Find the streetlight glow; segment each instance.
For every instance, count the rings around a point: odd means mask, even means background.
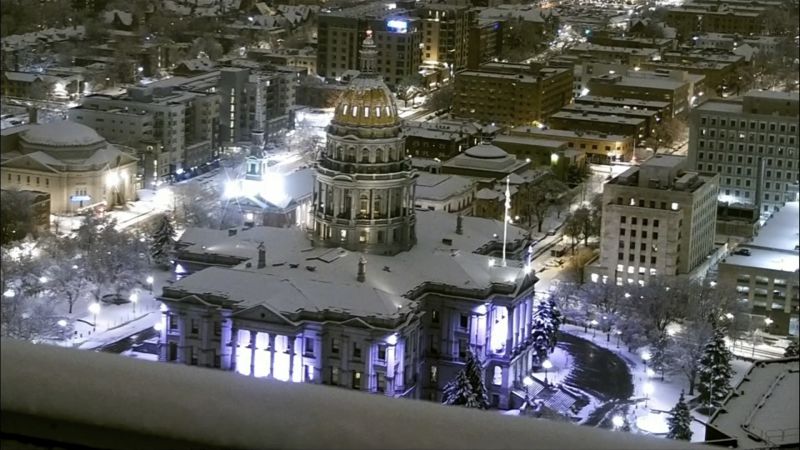
[[[651,378],[654,376],[655,376],[655,372],[650,368],[647,368],[646,371],[646,375]]]
[[[68,323],[66,320],[62,319],[57,322],[59,326],[64,327],[66,327]]]
[[[651,354],[648,352],[650,351],[643,351],[641,355],[642,360],[646,362],[650,360],[651,358]]]
[[[612,419],[612,423],[615,429],[616,428],[620,428],[624,425],[624,421],[623,417],[619,415],[615,415]]]
[[[3,294],[3,296],[7,298],[11,298],[15,297],[16,294],[15,293],[12,289],[7,289]]]
[[[526,376],[523,380],[523,385],[527,387],[531,386],[533,383],[533,381],[531,377],[530,376]],[[159,325],[161,324],[156,324]]]
[[[767,326],[769,326],[774,322],[771,318],[767,317],[764,321]]]

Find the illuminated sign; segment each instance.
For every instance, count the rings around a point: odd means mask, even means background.
[[[387,28],[390,32],[401,33],[407,33],[407,22],[402,20],[387,20]]]
[[[90,196],[82,195],[74,195],[70,197],[71,201],[73,202],[90,201],[91,199],[91,197]]]

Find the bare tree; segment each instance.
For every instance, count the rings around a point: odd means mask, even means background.
[[[425,105],[426,109],[437,111],[442,110],[449,110],[452,106],[454,94],[454,90],[451,84],[447,84],[432,92],[427,98]]]

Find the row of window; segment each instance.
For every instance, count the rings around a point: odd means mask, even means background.
[[[767,131],[767,127],[769,127],[769,131],[775,131],[786,132],[788,124],[784,123],[777,124],[771,121],[768,125],[766,122],[749,121],[749,129],[754,130]],[[721,127],[738,128],[743,130],[748,128],[748,121],[732,119],[727,120],[724,118],[719,118],[719,126]],[[701,116],[700,122],[702,126],[708,123],[712,126],[717,126],[717,118],[711,117]],[[788,129],[791,134],[797,132],[797,124],[789,124]]]
[[[628,206],[633,206],[644,207],[648,207],[652,209],[656,209],[656,201],[651,200],[646,203],[646,201],[642,199],[637,200],[631,196],[628,201]],[[670,207],[671,210],[679,210],[679,203],[675,202],[671,202]],[[667,208],[667,202],[661,201],[659,209],[666,210]],[[623,203],[623,197],[617,197],[616,204],[621,206]],[[654,226],[658,226],[657,224],[658,220],[654,220]],[[625,223],[623,219],[622,223]]]
[[[641,223],[644,226],[648,226],[649,222],[649,218],[642,218]],[[632,216],[630,223],[632,225],[637,225],[638,218]],[[653,227],[659,227],[660,223],[659,219],[653,219]],[[627,220],[627,216],[621,216],[620,223],[626,224]],[[643,206],[643,200],[640,200],[640,206]]]
[[[26,184],[31,184],[32,179],[30,175],[26,175]],[[22,183],[21,179],[21,175],[16,175],[16,182],[20,184]],[[7,179],[8,182],[12,182],[12,174],[8,172]],[[36,185],[40,185],[40,177],[36,176],[35,179],[35,183]],[[45,178],[44,180],[45,182],[45,186],[49,186],[49,178]]]

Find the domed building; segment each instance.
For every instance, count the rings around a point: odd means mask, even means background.
[[[332,121],[328,127],[327,145],[317,165],[314,186],[313,221],[313,240],[322,246],[341,247],[349,250],[391,255],[410,249],[416,241],[414,208],[415,180],[417,174],[405,152],[404,139],[401,128],[402,123],[393,97],[376,70],[376,47],[369,30],[361,51],[362,70],[339,99]]]
[[[84,207],[105,202],[109,208],[135,199],[135,179],[138,159],[131,155],[131,149],[109,143],[92,128],[71,121],[63,121],[48,124],[37,124],[4,130],[0,163],[0,174],[4,187],[38,191],[50,193],[51,213],[76,212]]]

